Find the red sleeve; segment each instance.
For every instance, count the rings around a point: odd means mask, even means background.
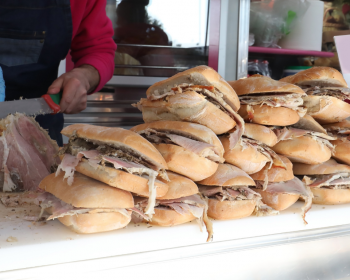
[[[116,49],[116,45],[113,39],[113,26],[106,14],[106,0],[90,0],[86,1],[81,0],[77,1],[71,1],[72,5],[73,37],[71,47],[71,54],[75,67],[85,64],[91,65],[98,70],[100,77],[100,82],[95,91],[99,90],[110,80],[113,75],[114,69],[114,58]]]

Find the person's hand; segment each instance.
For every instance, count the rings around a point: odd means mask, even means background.
[[[48,90],[47,94],[56,94],[62,91],[62,98],[60,104],[61,110],[60,112],[67,114],[73,114],[78,113],[85,109],[87,105],[87,94],[91,92],[96,88],[98,84],[100,79],[98,71],[92,66],[88,65],[82,65],[62,75],[54,81]]]

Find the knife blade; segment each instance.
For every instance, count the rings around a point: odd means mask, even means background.
[[[51,95],[45,94],[40,98],[19,100],[11,101],[0,102],[0,119],[5,118],[10,114],[21,113],[25,114],[29,116],[33,116],[47,114],[57,114],[60,110],[59,104],[62,97],[62,93],[58,94]]]

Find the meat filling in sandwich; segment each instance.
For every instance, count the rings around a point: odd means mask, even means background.
[[[191,215],[195,217],[199,224],[201,229],[205,225],[208,233],[208,237],[207,241],[211,240],[213,234],[212,223],[208,218],[207,215],[208,206],[206,201],[201,198],[198,194],[192,195],[175,199],[157,199],[155,207],[156,213],[153,219],[157,218],[157,210],[163,210],[174,211],[179,214],[184,216],[187,215]],[[145,218],[143,214],[147,205],[147,199],[140,197],[134,197],[135,205],[139,212],[134,211],[132,219],[135,223],[143,222],[141,221]],[[152,224],[152,221],[149,222]]]
[[[313,188],[320,188],[335,189],[333,190],[340,189],[350,189],[350,174],[348,173],[338,173],[334,174],[312,175],[304,176],[303,181],[308,187]]]
[[[350,88],[332,87],[310,86],[301,86],[301,87],[305,92],[307,95],[322,96],[329,96],[334,97],[343,101],[346,101],[348,104],[350,101]]]
[[[335,138],[323,133],[307,130],[300,129],[291,127],[274,127],[273,130],[276,134],[279,142],[280,141],[289,140],[303,136],[311,138],[324,145],[330,149],[332,152],[334,148],[334,147],[329,141],[331,140],[335,140]]]
[[[303,107],[303,100],[301,95],[296,93],[277,93],[275,94],[271,93],[266,94],[251,94],[247,95],[239,96],[240,101],[242,105],[248,105],[247,111],[253,115],[254,111],[251,106],[258,105],[266,105],[272,107],[283,107],[291,109],[297,112],[301,118],[304,116],[307,110],[307,109]]]
[[[345,164],[339,164],[335,159],[331,159],[323,163],[316,165],[309,165],[300,163],[293,165],[294,172],[299,178],[303,178],[303,182],[310,188],[314,195],[313,203],[318,204],[323,204],[332,205],[348,203],[350,202],[350,166]]]
[[[129,212],[133,209],[115,208],[90,208],[74,207],[73,205],[66,203],[55,196],[48,192],[46,192],[37,197],[38,204],[40,204],[41,209],[41,213],[39,217],[40,218],[45,210],[51,213],[47,220],[51,220],[59,218],[66,216],[71,216],[81,214],[107,213],[116,212],[120,213],[126,217],[131,218],[131,212]]]
[[[284,194],[297,195],[301,197],[305,202],[304,206],[302,208],[302,217],[306,225],[305,215],[311,208],[313,195],[309,187],[306,187],[298,178],[294,177],[294,179],[286,181],[280,182],[269,182],[265,190],[264,191],[270,194]],[[259,189],[264,189],[265,181],[256,181],[256,187]]]
[[[210,102],[223,112],[228,115],[236,122],[237,128],[231,139],[233,147],[237,143],[243,133],[244,129],[244,122],[240,116],[236,112],[237,108],[234,107],[234,104],[228,104],[224,99],[224,95],[218,89],[213,86],[209,86],[197,85],[183,83],[179,85],[174,85],[174,87],[168,87],[168,89],[164,89],[164,93],[160,93],[156,90],[153,95],[150,96],[149,100],[157,100],[162,99],[167,102],[168,97],[180,93],[193,92],[193,91],[203,96]],[[138,104],[138,108],[142,111],[142,99]]]
[[[242,79],[230,82],[229,83],[236,92],[240,101],[241,107],[238,113],[242,116],[245,121],[266,125],[290,125],[296,123],[299,119],[305,115],[307,110],[303,104],[304,102],[302,97],[306,95],[302,89],[294,85],[287,83],[276,81],[268,77],[258,75],[254,75],[246,79]]]
[[[199,185],[199,189],[202,195],[207,198],[217,200],[221,202],[226,201],[232,201],[230,202],[239,201],[245,201],[250,200],[255,202],[255,209],[253,213],[257,216],[261,216],[274,215],[280,213],[274,210],[270,207],[265,204],[261,201],[261,194],[257,193],[250,188],[246,186],[223,187],[219,186],[209,186]]]
[[[189,135],[184,136],[182,135],[178,135],[174,133],[170,133],[160,132],[153,129],[147,129],[139,133],[150,142],[156,144],[171,144],[180,146],[195,153],[200,156],[219,163],[224,161],[219,150],[218,150],[216,146],[203,142],[199,138],[195,139],[191,139]]]
[[[78,138],[73,136],[65,147],[60,150],[59,154],[64,156],[62,162],[59,166],[57,172],[58,174],[62,169],[66,174],[65,178],[68,178],[69,183],[73,182],[74,168],[82,158],[86,159],[93,166],[99,164],[105,166],[113,167],[117,169],[121,169],[132,174],[144,175],[155,178],[159,174],[160,177],[167,179],[167,176],[165,170],[160,169],[156,171],[152,170],[158,168],[131,150],[124,150],[121,148],[116,148],[103,144],[95,144],[85,139]]]

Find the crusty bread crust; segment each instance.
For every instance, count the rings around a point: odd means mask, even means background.
[[[194,181],[199,181],[212,175],[218,169],[218,164],[210,160],[200,156],[194,153],[179,146],[170,144],[156,144],[154,145],[162,155],[167,163],[169,170],[178,173],[187,177]]]
[[[299,72],[294,75],[283,78],[280,81],[294,84],[302,86],[303,85],[317,86],[340,87],[348,87],[347,84],[342,75],[339,71],[333,68],[329,67],[312,67],[312,68]]]
[[[38,187],[54,195],[61,200],[75,207],[82,208],[134,208],[134,201],[131,193],[117,188],[114,188],[103,183],[83,175],[79,173],[75,173],[73,183],[70,187],[64,177],[64,173],[62,172],[56,177],[54,173],[49,175],[42,180]]]
[[[315,165],[311,165],[302,163],[294,163],[293,166],[293,170],[295,175],[316,175],[331,174],[343,172],[350,173],[350,166],[344,164],[340,164],[338,163],[333,159],[329,159],[329,160],[323,163]]]
[[[350,203],[350,189],[337,189],[335,190],[323,188],[311,188],[311,190],[314,196],[313,201],[314,204],[333,205],[343,204]]]
[[[247,137],[261,142],[271,147],[275,145],[277,142],[277,137],[275,133],[269,128],[265,126],[257,124],[251,123],[246,123],[245,126],[245,130],[243,134],[243,135]]]
[[[172,133],[180,135],[204,142],[215,146],[221,158],[223,157],[224,150],[220,141],[214,132],[210,129],[205,126],[199,124],[186,122],[174,121],[158,121],[156,122],[140,124],[130,129],[137,133],[139,133],[147,129],[153,129],[161,132]]]
[[[189,84],[209,86],[215,86],[224,95],[223,99],[236,111],[240,108],[240,103],[236,93],[232,88],[216,71],[211,68],[207,66],[199,66],[187,70],[177,74],[165,80],[156,83],[149,88],[146,93],[148,99],[152,95],[154,95],[156,90],[161,94],[164,93],[164,90],[168,91],[168,87],[169,88],[185,83]]]
[[[252,174],[258,172],[264,167],[266,163],[270,161],[267,157],[262,154],[252,147],[248,146],[243,149],[242,145],[239,143],[232,149],[230,149],[230,142],[228,136],[225,135],[220,137],[220,139],[223,145],[225,150],[224,157],[226,162],[238,167],[248,174]]]
[[[290,160],[286,157],[279,155],[281,159],[284,163],[286,167],[286,169],[279,167],[272,166],[270,170],[269,168],[268,170],[270,163],[267,163],[263,169],[257,173],[251,175],[251,177],[255,180],[265,181],[265,175],[266,171],[268,168],[267,175],[269,183],[270,182],[279,182],[291,180],[294,178],[293,169],[293,165]]]
[[[116,127],[107,127],[97,126],[85,124],[75,124],[69,126],[65,128],[61,131],[62,134],[68,137],[75,135],[80,138],[87,139],[95,143],[100,143],[107,144],[114,147],[118,148],[122,148],[136,152],[143,156],[146,160],[150,162],[154,165],[162,169],[167,169],[167,166],[164,160],[156,149],[145,139],[136,133],[131,131]]]
[[[274,80],[270,78],[265,76],[261,76],[257,77],[250,77],[246,79],[240,79],[236,81],[230,81],[228,82],[236,92],[238,96],[261,93],[298,93],[301,95],[305,95],[305,92],[300,88],[290,83],[283,82]]]
[[[176,210],[166,209],[161,209],[155,208],[155,213],[152,217],[152,220],[147,223],[154,225],[166,227],[173,226],[186,223],[195,220],[196,218],[193,214],[189,212],[184,214],[180,214],[175,211]]]
[[[156,100],[152,101],[147,99],[141,99],[140,104],[143,116],[143,119],[146,123],[163,120],[176,121],[183,121],[197,123],[205,126],[212,130],[216,134],[221,134],[226,132],[235,127],[236,123],[229,115],[222,111],[204,97],[196,92],[192,91],[189,91],[185,93],[179,93],[173,96],[169,96],[167,101],[161,100]]]
[[[342,121],[350,116],[350,104],[347,103],[337,98],[329,96],[310,96],[303,97],[304,101],[304,106],[308,109],[307,113],[312,116],[315,120],[321,124],[335,123]]]
[[[251,106],[254,112],[252,120],[250,120],[247,108],[248,105],[242,105],[238,112],[241,117],[247,122],[251,121],[252,122],[257,124],[268,125],[285,126],[292,125],[298,122],[300,118],[297,112],[291,109],[283,107],[271,107],[267,105],[257,105]]]
[[[285,140],[278,143],[272,148],[276,153],[281,154],[289,158],[293,162],[299,162],[309,164],[319,164],[326,161],[330,159],[332,154],[330,149],[325,145],[310,137],[305,136],[301,136],[290,140]]]
[[[77,171],[89,177],[90,177],[114,187],[135,193],[141,196],[145,197],[149,197],[148,179],[144,178],[140,176],[131,174],[127,172],[115,169],[110,167],[98,165],[96,167],[89,164],[87,160],[82,159],[80,163],[76,166],[76,171]],[[155,185],[157,188],[157,198],[164,196],[168,190],[168,185],[160,181],[156,181]]]
[[[262,201],[269,206],[278,211],[280,211],[284,210],[288,208],[292,205],[299,199],[300,195],[295,194],[275,193],[271,193],[267,191],[264,191],[260,189],[254,189],[254,191],[258,192],[262,197]]]
[[[313,131],[322,133],[327,134],[326,130],[311,116],[306,114],[304,117],[300,118],[300,119],[297,123],[293,125],[293,127],[301,129]]]
[[[169,187],[168,191],[163,197],[159,198],[163,200],[166,199],[175,199],[179,198],[193,195],[198,193],[199,191],[197,185],[191,180],[190,179],[175,173],[168,171],[167,173],[170,180],[167,184]]]
[[[336,139],[338,140],[330,141],[334,146],[335,144],[335,151],[333,155],[333,158],[342,163],[350,165],[350,141],[345,139]]]
[[[256,203],[254,200],[229,201],[220,201],[216,199],[208,199],[208,216],[214,219],[219,220],[226,220],[239,219],[247,217],[251,215],[255,209]]]
[[[118,212],[105,213],[83,214],[74,215],[70,216],[65,216],[57,219],[64,225],[68,227],[73,231],[77,233],[93,233],[104,232],[119,229],[124,227],[128,225],[131,219],[131,215],[131,211],[129,211],[130,217],[126,217],[126,216]]]
[[[211,176],[199,182],[198,183],[202,185],[213,186],[222,186],[226,187],[237,186],[255,186],[255,183],[253,179],[247,174],[242,170],[235,166],[228,164],[219,164],[219,166],[216,172]]]

